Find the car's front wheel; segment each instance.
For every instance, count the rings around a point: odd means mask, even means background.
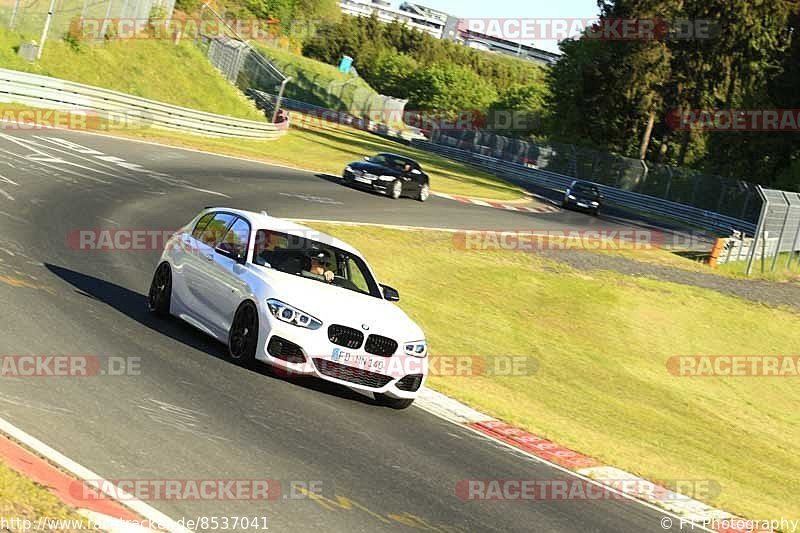
[[[391,198],[396,200],[400,198],[402,194],[402,182],[399,180],[395,180],[392,184],[389,189],[388,193]]]
[[[152,313],[164,317],[169,315],[170,309],[172,289],[172,278],[170,265],[164,261],[155,271],[148,295],[148,310]]]
[[[256,355],[258,340],[259,328],[259,319],[258,312],[255,306],[252,302],[244,302],[236,312],[233,322],[230,329],[228,346],[230,359],[237,362],[246,363],[253,361]]]
[[[421,202],[424,202],[429,198],[430,194],[430,189],[428,184],[425,184],[420,188],[417,199]]]
[[[394,409],[401,410],[405,409],[409,407],[413,404],[414,400],[412,399],[399,399],[390,397],[384,394],[374,393],[375,399],[378,404]]]

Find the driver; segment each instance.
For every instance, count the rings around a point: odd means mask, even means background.
[[[308,273],[317,278],[321,281],[332,282],[335,276],[333,271],[329,269],[331,262],[331,256],[329,252],[325,250],[312,250],[308,253],[309,265]]]

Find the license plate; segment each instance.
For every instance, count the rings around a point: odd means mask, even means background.
[[[368,179],[370,178],[360,177],[354,177],[355,181],[361,182],[363,183],[372,184],[372,180]]]

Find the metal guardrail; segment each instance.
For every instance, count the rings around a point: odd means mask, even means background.
[[[69,81],[12,70],[0,69],[0,102],[18,103],[41,107],[93,112],[112,121],[123,121],[128,125],[153,126],[212,136],[236,137],[262,139],[275,139],[285,134],[286,129],[272,123],[241,119],[204,112],[167,104],[119,92]]]
[[[691,206],[654,197],[598,184],[598,188],[604,196],[606,203],[622,209],[674,220],[702,229],[730,234],[734,229],[752,235],[756,234],[756,225],[751,222],[730,217]],[[564,191],[576,178],[501,160],[467,151],[423,141],[414,140],[411,145],[417,148],[438,154],[448,158],[486,170],[509,181],[524,185],[533,185],[560,193]]]

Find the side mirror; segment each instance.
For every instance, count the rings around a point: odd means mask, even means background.
[[[371,158],[369,156],[365,156],[364,159],[366,161],[371,161]]]
[[[391,287],[385,285],[381,285],[382,290],[383,294],[385,300],[393,302],[396,302],[400,300],[399,292],[395,289]]]

